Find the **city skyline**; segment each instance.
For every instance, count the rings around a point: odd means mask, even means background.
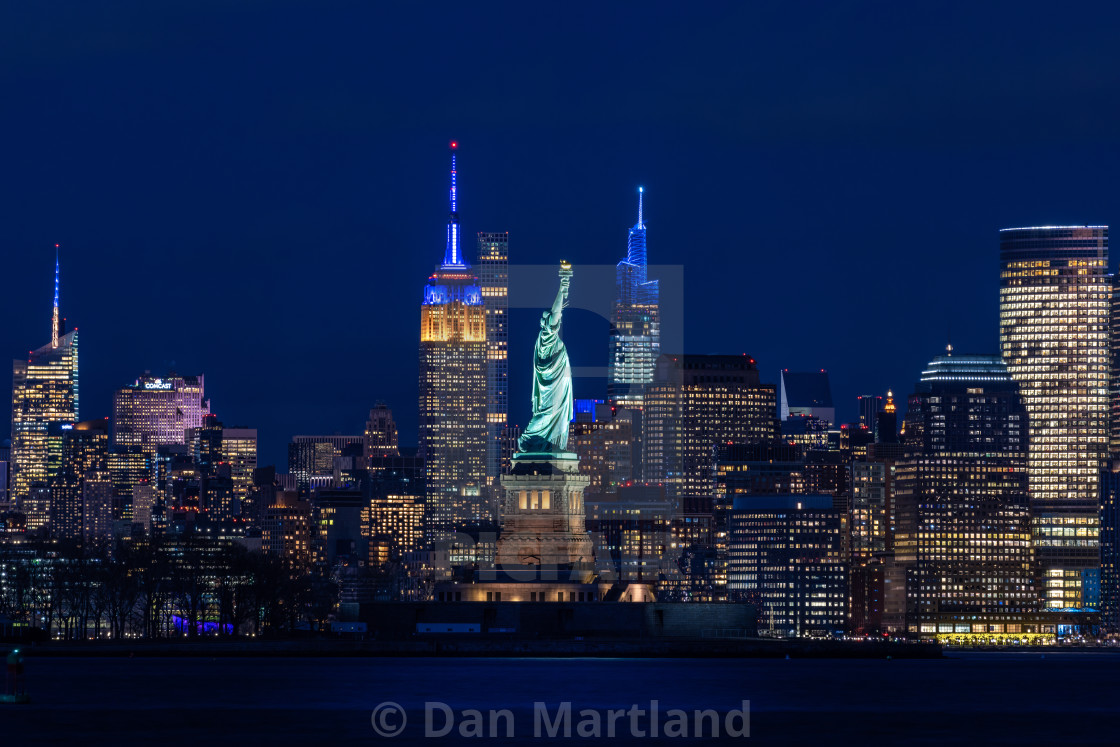
[[[1088,25],[1076,14],[1050,19],[1044,32],[1027,14],[973,9],[966,24],[929,25],[929,8],[844,16],[807,28],[784,10],[729,8],[637,14],[602,8],[584,55],[557,67],[522,64],[538,44],[563,44],[584,22],[563,18],[510,38],[508,51],[479,53],[467,39],[493,28],[494,16],[453,8],[430,25],[401,8],[375,20],[372,11],[341,10],[345,23],[303,19],[324,34],[295,55],[274,36],[246,33],[260,21],[283,25],[286,20],[248,9],[214,28],[213,52],[203,55],[174,28],[148,29],[150,42],[120,38],[107,56],[83,42],[85,30],[113,28],[93,11],[58,21],[48,46],[14,38],[7,51],[27,63],[13,68],[10,106],[26,115],[7,124],[21,151],[13,156],[4,197],[13,217],[2,238],[8,278],[0,307],[11,322],[0,331],[0,347],[17,356],[43,337],[55,243],[61,243],[63,314],[83,330],[83,417],[109,415],[90,408],[145,371],[205,372],[215,410],[225,421],[259,427],[263,462],[283,464],[285,443],[293,434],[355,432],[377,399],[394,406],[404,443],[414,440],[413,381],[377,367],[380,359],[405,360],[413,346],[414,328],[381,324],[412,302],[413,278],[426,273],[443,240],[443,147],[453,137],[462,141],[463,234],[470,254],[478,231],[509,231],[512,267],[532,253],[582,265],[615,265],[634,214],[635,189],[644,186],[651,259],[658,265],[684,265],[686,349],[678,352],[749,353],[770,382],[780,370],[829,370],[841,421],[855,420],[854,396],[897,390],[950,338],[962,352],[996,351],[997,230],[1009,226],[1115,223],[1110,175],[1120,164],[1120,152],[1110,144],[1114,102],[1108,95],[1116,70],[1093,57],[1108,47],[1106,9]],[[732,313],[737,295],[779,312],[775,321],[726,332],[706,322]],[[511,310],[509,357],[525,352],[536,311]],[[402,23],[413,32],[371,49],[357,33],[370,25]],[[272,75],[292,82],[286,93],[256,87],[254,59],[277,59]],[[1046,104],[1071,94],[1065,80],[1096,103],[1070,118]],[[287,360],[284,377],[246,377],[263,354]],[[579,365],[606,366],[606,345],[572,353]],[[310,395],[328,373],[363,383]],[[712,270],[733,267],[735,293],[713,288]],[[513,379],[510,394],[512,424],[529,394]],[[210,97],[230,102],[226,128],[213,118]],[[54,100],[38,95],[43,81],[73,95]],[[445,74],[451,68],[479,84],[459,87]],[[335,366],[324,359],[345,345],[354,352]],[[1093,165],[1076,181],[1061,178],[1078,163]],[[399,65],[410,73],[396,80],[375,73]],[[835,34],[852,54],[833,55]]]
[[[293,436],[311,431],[319,432],[323,435],[338,435],[359,431],[371,404],[356,414],[338,412],[342,419],[336,417],[332,422],[339,423],[338,427],[330,428],[295,430],[287,425],[277,432],[267,432],[262,440],[266,445],[264,452],[271,455],[263,458],[262,464],[271,463],[281,467],[285,462],[284,453]],[[56,339],[61,339],[64,344],[67,338],[56,337],[55,329],[66,328],[76,336],[77,328],[66,315],[60,315],[59,295],[60,291],[60,275],[59,244],[53,247],[55,252],[54,283],[54,300],[50,322],[51,328],[51,340],[38,351],[32,351],[32,355],[51,349]],[[444,268],[451,267],[455,268],[465,263],[468,272],[474,271],[469,266],[478,263],[483,264],[477,256],[472,260],[471,253],[463,247],[462,235],[470,235],[463,231],[456,215],[454,225],[455,232],[454,249],[455,256],[449,260],[448,252],[452,251],[451,225],[449,224],[444,253]],[[845,395],[836,398],[838,406],[835,426],[845,423],[860,423],[859,398],[866,395],[863,385],[857,383],[851,386],[851,397]],[[502,347],[504,360],[518,352],[524,353],[524,348],[528,346],[524,340],[518,340],[516,323],[511,324],[507,323],[507,327],[501,331],[508,340]],[[166,379],[170,380],[181,374],[181,370],[174,366],[169,366],[162,371],[157,369],[147,368],[128,377],[135,382],[145,379],[161,380]],[[504,259],[508,257],[508,232],[497,234],[478,231],[478,248],[481,252],[485,246],[493,247],[501,236],[503,254],[493,255]],[[103,416],[93,416],[111,418],[114,410],[113,400],[118,392],[136,384],[130,385],[122,381],[112,385],[108,404],[105,408],[107,414]],[[1052,230],[1056,227],[1048,225],[1025,228],[1001,228],[996,231],[1000,241],[1010,231],[1043,231]],[[403,402],[390,401],[385,403],[392,409],[395,405],[400,412],[397,418],[407,424],[412,418],[412,414]],[[406,427],[402,431],[403,435],[402,446],[419,446],[418,427],[410,431]],[[759,366],[762,381],[781,384],[783,374],[788,368],[774,370],[773,380],[769,380],[767,374],[770,366]],[[985,354],[992,351],[998,351],[998,317],[995,325],[997,341],[995,345],[985,350],[972,350],[965,348],[966,353]],[[536,310],[528,309],[507,309],[507,319],[518,316],[527,316]],[[521,424],[517,421],[518,410],[516,401],[514,401],[514,412],[508,415],[503,412],[503,417],[516,426]],[[1099,229],[1107,232],[1108,226],[1103,225],[1067,226],[1060,227],[1088,230]],[[528,393],[520,390],[516,377],[512,377],[508,385],[508,390],[522,394]],[[604,379],[601,393],[596,388],[589,391],[596,396],[606,396],[608,377]],[[951,350],[960,350],[960,346],[952,346],[952,330],[947,328],[945,339]],[[609,329],[605,329],[607,320],[603,319],[604,341],[609,342],[610,338]],[[230,421],[240,424],[253,422],[246,418],[237,417]],[[83,364],[83,380],[89,378],[89,364]],[[892,388],[899,388],[893,384],[880,392],[875,392],[876,396],[883,396]],[[642,237],[644,246],[644,223],[639,214],[639,222],[636,226],[643,226]],[[1096,272],[1108,272],[1108,265],[1102,265]],[[453,149],[457,154],[459,145],[458,141],[453,141]],[[383,402],[387,398],[375,396],[372,401]],[[88,412],[77,413],[81,419],[87,419]],[[87,394],[83,399],[88,403],[95,396]],[[830,377],[835,377],[837,372],[829,370]],[[224,410],[234,409],[232,405],[227,404]],[[454,265],[447,265],[447,261],[452,261]],[[82,347],[88,352],[88,344]],[[678,351],[666,351],[673,355]],[[1105,263],[1109,262],[1106,251]],[[523,326],[526,320],[519,319]],[[850,380],[850,374],[843,378]],[[104,373],[96,378],[104,378]],[[82,388],[89,390],[88,384]],[[631,229],[631,241],[633,236],[633,229]],[[957,339],[961,338],[959,329]],[[467,246],[474,242],[467,241]],[[247,410],[252,412],[251,405]],[[854,394],[857,390],[862,394]],[[510,395],[506,394],[507,402]],[[827,369],[821,369],[822,373]],[[998,244],[996,254],[998,255]],[[498,266],[503,267],[504,263]]]
[[[925,743],[1105,744],[1120,691],[1109,669],[1120,649],[1120,254],[1108,252],[1120,169],[1120,6],[1103,3],[705,3],[197,2],[0,3],[4,157],[0,188],[0,355],[9,355],[8,431],[0,435],[0,651],[8,665],[0,702],[5,735],[88,745],[201,737],[211,743],[429,744],[431,739],[638,743],[670,740],[861,744],[878,736]]]

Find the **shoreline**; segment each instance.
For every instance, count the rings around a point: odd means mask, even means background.
[[[943,649],[935,644],[913,643],[757,639],[739,640],[598,640],[584,641],[562,640],[481,640],[449,636],[438,640],[429,638],[404,641],[286,640],[282,641],[169,641],[122,643],[118,642],[51,642],[32,645],[4,644],[9,648],[19,648],[25,657],[425,657],[517,658],[522,657],[569,658],[778,658],[935,659],[944,657]]]

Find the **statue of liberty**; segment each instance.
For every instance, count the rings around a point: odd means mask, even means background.
[[[573,395],[570,366],[566,348],[560,337],[562,313],[568,302],[568,293],[572,272],[570,263],[561,261],[560,287],[550,310],[543,312],[534,351],[534,378],[532,394],[532,417],[519,439],[519,452],[540,454],[565,452],[568,440],[569,424],[573,417]]]

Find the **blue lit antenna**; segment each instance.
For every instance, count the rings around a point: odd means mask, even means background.
[[[452,141],[450,145],[452,150],[451,163],[451,170],[450,174],[451,178],[450,195],[451,214],[457,213],[457,199],[456,176],[456,156],[457,142]]]
[[[443,266],[463,267],[464,263],[460,257],[459,238],[459,224],[457,212],[456,153],[458,145],[457,141],[451,141],[450,146],[452,153],[451,157],[450,216],[449,214],[447,245]]]
[[[57,348],[59,343],[60,322],[59,309],[59,246],[56,242],[56,256],[55,279],[54,298],[52,322],[52,332],[51,343],[53,348]]]
[[[638,218],[637,225],[642,228],[644,228],[643,215],[643,198],[644,188],[639,185],[639,203]]]

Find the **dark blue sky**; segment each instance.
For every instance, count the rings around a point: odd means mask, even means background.
[[[771,382],[782,368],[828,368],[842,419],[853,419],[859,392],[910,391],[923,364],[943,348],[950,325],[957,350],[997,351],[997,228],[1014,225],[1116,222],[1120,71],[1117,12],[1102,4],[849,3],[549,4],[320,2],[8,3],[0,13],[0,162],[1,350],[13,358],[48,341],[54,243],[62,243],[64,313],[81,328],[82,418],[108,416],[112,390],[145,371],[205,372],[214,409],[225,422],[259,427],[262,463],[284,460],[286,440],[294,433],[357,432],[367,408],[380,398],[395,409],[404,442],[415,443],[416,353],[421,285],[443,253],[448,139],[460,140],[460,210],[465,231],[509,230],[512,263],[612,265],[624,251],[638,184],[646,185],[650,262],[683,267],[684,346],[691,352],[750,352]],[[513,315],[513,421],[525,421],[527,393],[517,375],[528,368],[535,313]],[[566,332],[576,365],[605,365],[606,325],[586,322]]]

